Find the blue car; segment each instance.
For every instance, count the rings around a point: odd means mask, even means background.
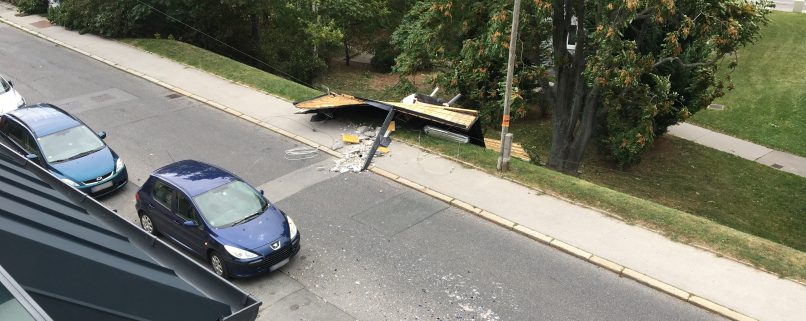
[[[208,261],[216,274],[222,277],[247,277],[276,270],[287,263],[300,250],[300,235],[293,220],[264,197],[262,193],[232,173],[217,167],[194,160],[184,160],[165,166],[153,172],[135,196],[136,207],[142,228],[153,235],[163,235],[198,256]]]
[[[15,150],[49,171],[67,184],[95,197],[110,193],[126,185],[128,178],[126,167],[118,155],[102,141],[107,136],[103,131],[96,133],[80,120],[57,107],[49,104],[38,104],[8,112],[0,117],[0,133]]]

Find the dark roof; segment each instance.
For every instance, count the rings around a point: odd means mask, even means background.
[[[80,125],[80,122],[62,110],[51,105],[47,104],[37,104],[17,109],[8,113],[26,124],[34,133],[37,137],[41,137],[53,133]]]
[[[44,170],[0,144],[0,243],[3,249],[0,253],[0,264],[54,320],[255,320],[260,303],[228,282],[216,276],[202,266],[158,240],[80,192],[65,185]]]
[[[240,179],[233,174],[225,170],[209,164],[194,160],[183,160],[165,166],[155,171],[153,175],[162,179],[184,190],[188,195],[192,197],[232,181]]]

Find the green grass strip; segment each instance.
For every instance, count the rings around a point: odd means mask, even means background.
[[[322,94],[322,92],[228,58],[198,47],[178,41],[167,39],[122,39],[120,41],[181,63],[206,71],[224,78],[262,90],[270,94],[294,101],[309,99]]]

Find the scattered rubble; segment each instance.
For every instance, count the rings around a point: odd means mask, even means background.
[[[342,150],[344,157],[335,161],[335,166],[331,168],[331,171],[340,173],[353,172],[360,172],[372,147],[374,140],[378,133],[379,128],[375,128],[368,126],[361,126],[354,130],[343,134],[339,148],[333,148],[336,150]],[[389,151],[387,148],[376,150],[376,156],[381,156]]]

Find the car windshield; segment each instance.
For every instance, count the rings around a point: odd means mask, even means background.
[[[105,146],[98,136],[85,126],[80,125],[41,137],[37,139],[41,148],[46,161],[50,163],[55,163],[78,158],[90,154],[99,150]]]
[[[10,91],[11,87],[6,81],[6,80],[1,77],[0,78],[0,94]]]
[[[267,201],[253,188],[244,182],[238,181],[233,181],[193,197],[201,214],[208,223],[214,227],[220,227],[236,225],[250,218],[255,217],[264,211],[267,205]]]

